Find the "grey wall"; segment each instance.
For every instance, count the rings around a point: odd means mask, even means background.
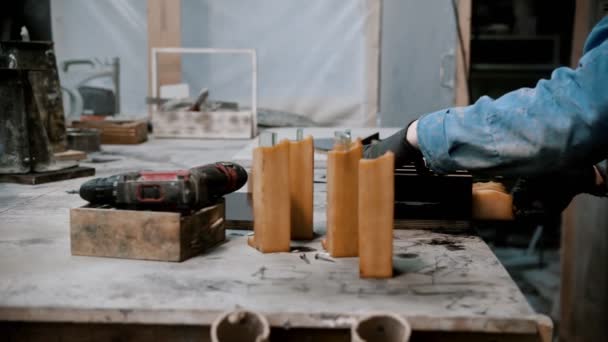
[[[440,71],[443,56],[456,48],[456,27],[450,0],[419,1],[415,0],[384,0],[383,9],[380,96],[380,125],[385,126],[403,126],[423,114],[450,106],[454,100],[454,89],[441,86]],[[447,58],[445,65],[445,74],[448,79],[454,77],[454,58]]]
[[[325,124],[352,123],[360,126],[364,123],[367,84],[364,80],[366,68],[375,66],[366,64],[366,42],[364,32],[366,28],[366,0],[333,1],[323,0],[259,0],[255,1],[231,0],[182,0],[182,45],[189,47],[255,48],[258,54],[259,106],[301,113]],[[241,82],[249,76],[250,68],[245,58],[240,60],[235,57],[224,57],[202,58],[183,58],[183,79],[191,84],[191,89],[194,93],[202,87],[210,87],[211,98],[228,100],[232,97],[245,102],[250,84]]]
[[[364,124],[367,96],[365,69],[371,67],[365,59],[365,9],[362,1],[313,1],[304,6],[299,1],[263,0],[252,2],[237,0],[182,0],[182,45],[188,47],[202,47],[257,48],[259,61],[260,106],[301,112],[325,124]],[[455,47],[455,25],[449,0],[424,1],[408,0],[384,0],[383,8],[380,100],[380,123],[384,126],[402,126],[419,115],[451,105],[453,101],[453,90],[441,86],[440,73],[441,57]],[[147,45],[146,0],[107,0],[101,1],[51,0],[52,24],[58,60],[96,56],[119,56],[121,60],[121,98],[123,112],[143,114],[147,111],[144,100],[147,93]],[[249,64],[238,60],[203,60],[185,57],[183,61],[183,80],[191,83],[194,94],[203,86],[210,86],[213,99],[248,98],[249,85],[238,80],[249,71]],[[449,62],[445,73],[453,77],[453,59]],[[229,71],[220,78],[211,70]],[[241,20],[248,20],[246,24],[234,25]]]
[[[108,57],[119,56],[121,63],[121,112],[140,116],[148,115],[145,103],[147,89],[147,0],[113,0],[93,1],[71,0],[51,0],[51,9],[53,36],[58,63],[66,59],[73,59],[93,57]]]

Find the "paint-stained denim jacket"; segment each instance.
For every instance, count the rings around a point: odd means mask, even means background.
[[[574,166],[592,165],[604,159],[608,153],[608,17],[604,17],[593,29],[586,41],[583,55],[576,69],[561,67],[553,72],[550,80],[540,80],[535,88],[524,88],[509,93],[495,100],[483,96],[473,105],[448,109],[424,115],[419,121],[417,131],[420,148],[429,167],[436,172],[445,173],[457,170],[470,170],[493,174],[512,175],[528,175],[559,170]]]

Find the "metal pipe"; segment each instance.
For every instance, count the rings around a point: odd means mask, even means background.
[[[259,136],[259,146],[262,147],[271,147],[276,145],[277,143],[277,133],[273,132],[262,132]]]
[[[335,131],[334,134],[334,150],[347,150],[349,149],[352,142],[351,138],[350,133],[349,133],[345,131]]]
[[[264,316],[254,312],[242,310],[223,313],[213,324],[211,328],[211,341],[216,342],[265,342],[269,341],[270,329],[269,323]]]
[[[405,342],[409,341],[411,333],[411,328],[408,322],[397,314],[383,314],[371,315],[361,319],[351,327],[351,341],[356,342]]]

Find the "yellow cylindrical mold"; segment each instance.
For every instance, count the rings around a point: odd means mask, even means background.
[[[393,226],[394,222],[394,156],[393,152],[388,152],[376,159],[363,159],[359,161],[358,214],[359,256],[360,274],[361,278],[387,278],[392,277]]]
[[[356,257],[358,253],[358,179],[359,161],[362,157],[362,145],[359,139],[351,144],[348,138],[344,144],[337,143],[333,150],[328,152],[327,161],[327,234],[324,246],[332,257]]]
[[[289,141],[284,140],[278,144],[271,146],[261,146],[254,149],[253,154],[252,187],[254,227],[254,235],[248,239],[248,244],[263,253],[290,252],[291,220],[289,168]]]
[[[296,240],[310,240],[314,238],[313,229],[313,192],[314,182],[313,178],[314,168],[314,146],[313,139],[310,135],[302,140],[299,135],[298,140],[289,142],[289,163],[291,219],[291,239]]]

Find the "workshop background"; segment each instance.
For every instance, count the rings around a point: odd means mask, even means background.
[[[93,1],[71,0],[28,0],[4,2],[0,7],[0,40],[21,40],[21,26],[26,26],[31,40],[53,40],[67,123],[100,116],[118,120],[149,120],[160,98],[194,98],[206,87],[209,98],[220,106],[238,106],[239,110],[256,110],[258,128],[307,126],[330,127],[403,127],[422,114],[455,105],[468,105],[483,95],[498,97],[514,89],[534,86],[540,78],[548,78],[557,66],[576,66],[587,33],[608,9],[607,0],[472,0],[448,1],[384,0],[254,0],[115,0]],[[607,201],[581,194],[563,216],[535,225],[494,224],[480,225],[477,230],[499,258],[535,310],[552,318],[559,341],[593,340],[606,332],[603,321],[608,309],[607,277],[608,243]],[[157,69],[152,71],[153,49],[173,47],[255,50],[255,64],[249,54],[168,53],[157,57]],[[161,127],[148,124],[151,134]]]

